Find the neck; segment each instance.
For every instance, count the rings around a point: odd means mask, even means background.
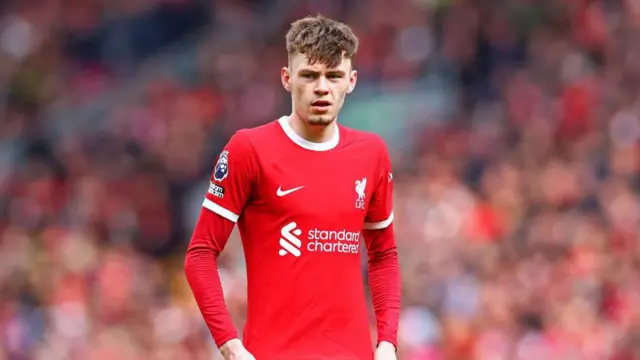
[[[288,122],[295,133],[299,136],[308,141],[316,143],[321,143],[331,140],[335,135],[337,130],[335,118],[329,125],[322,126],[318,125],[319,126],[310,125],[305,121],[304,121],[294,112],[289,117]]]

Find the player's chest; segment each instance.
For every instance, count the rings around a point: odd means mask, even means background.
[[[363,220],[376,184],[376,166],[368,159],[348,156],[334,156],[329,158],[294,160],[284,157],[263,163],[262,176],[258,190],[258,197],[276,214],[296,214],[302,216],[308,216],[359,221]]]

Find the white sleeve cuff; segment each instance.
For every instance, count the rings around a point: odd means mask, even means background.
[[[392,212],[387,219],[379,222],[365,222],[363,228],[363,229],[368,230],[378,230],[387,228],[393,221],[394,216]]]
[[[210,200],[206,198],[205,198],[202,206],[221,216],[235,223],[238,221],[239,215],[236,214],[226,209]]]

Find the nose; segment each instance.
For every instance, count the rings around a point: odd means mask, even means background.
[[[327,78],[323,76],[319,76],[317,80],[315,90],[314,90],[317,95],[324,95],[328,94],[329,91]]]

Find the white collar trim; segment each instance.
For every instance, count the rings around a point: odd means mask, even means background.
[[[312,142],[305,139],[300,136],[295,132],[291,126],[288,121],[289,117],[287,116],[282,116],[278,121],[286,135],[295,143],[301,147],[309,150],[316,151],[325,151],[330,150],[334,148],[338,145],[339,141],[339,129],[335,123],[334,126],[336,126],[336,130],[334,136],[330,139],[324,142]]]

